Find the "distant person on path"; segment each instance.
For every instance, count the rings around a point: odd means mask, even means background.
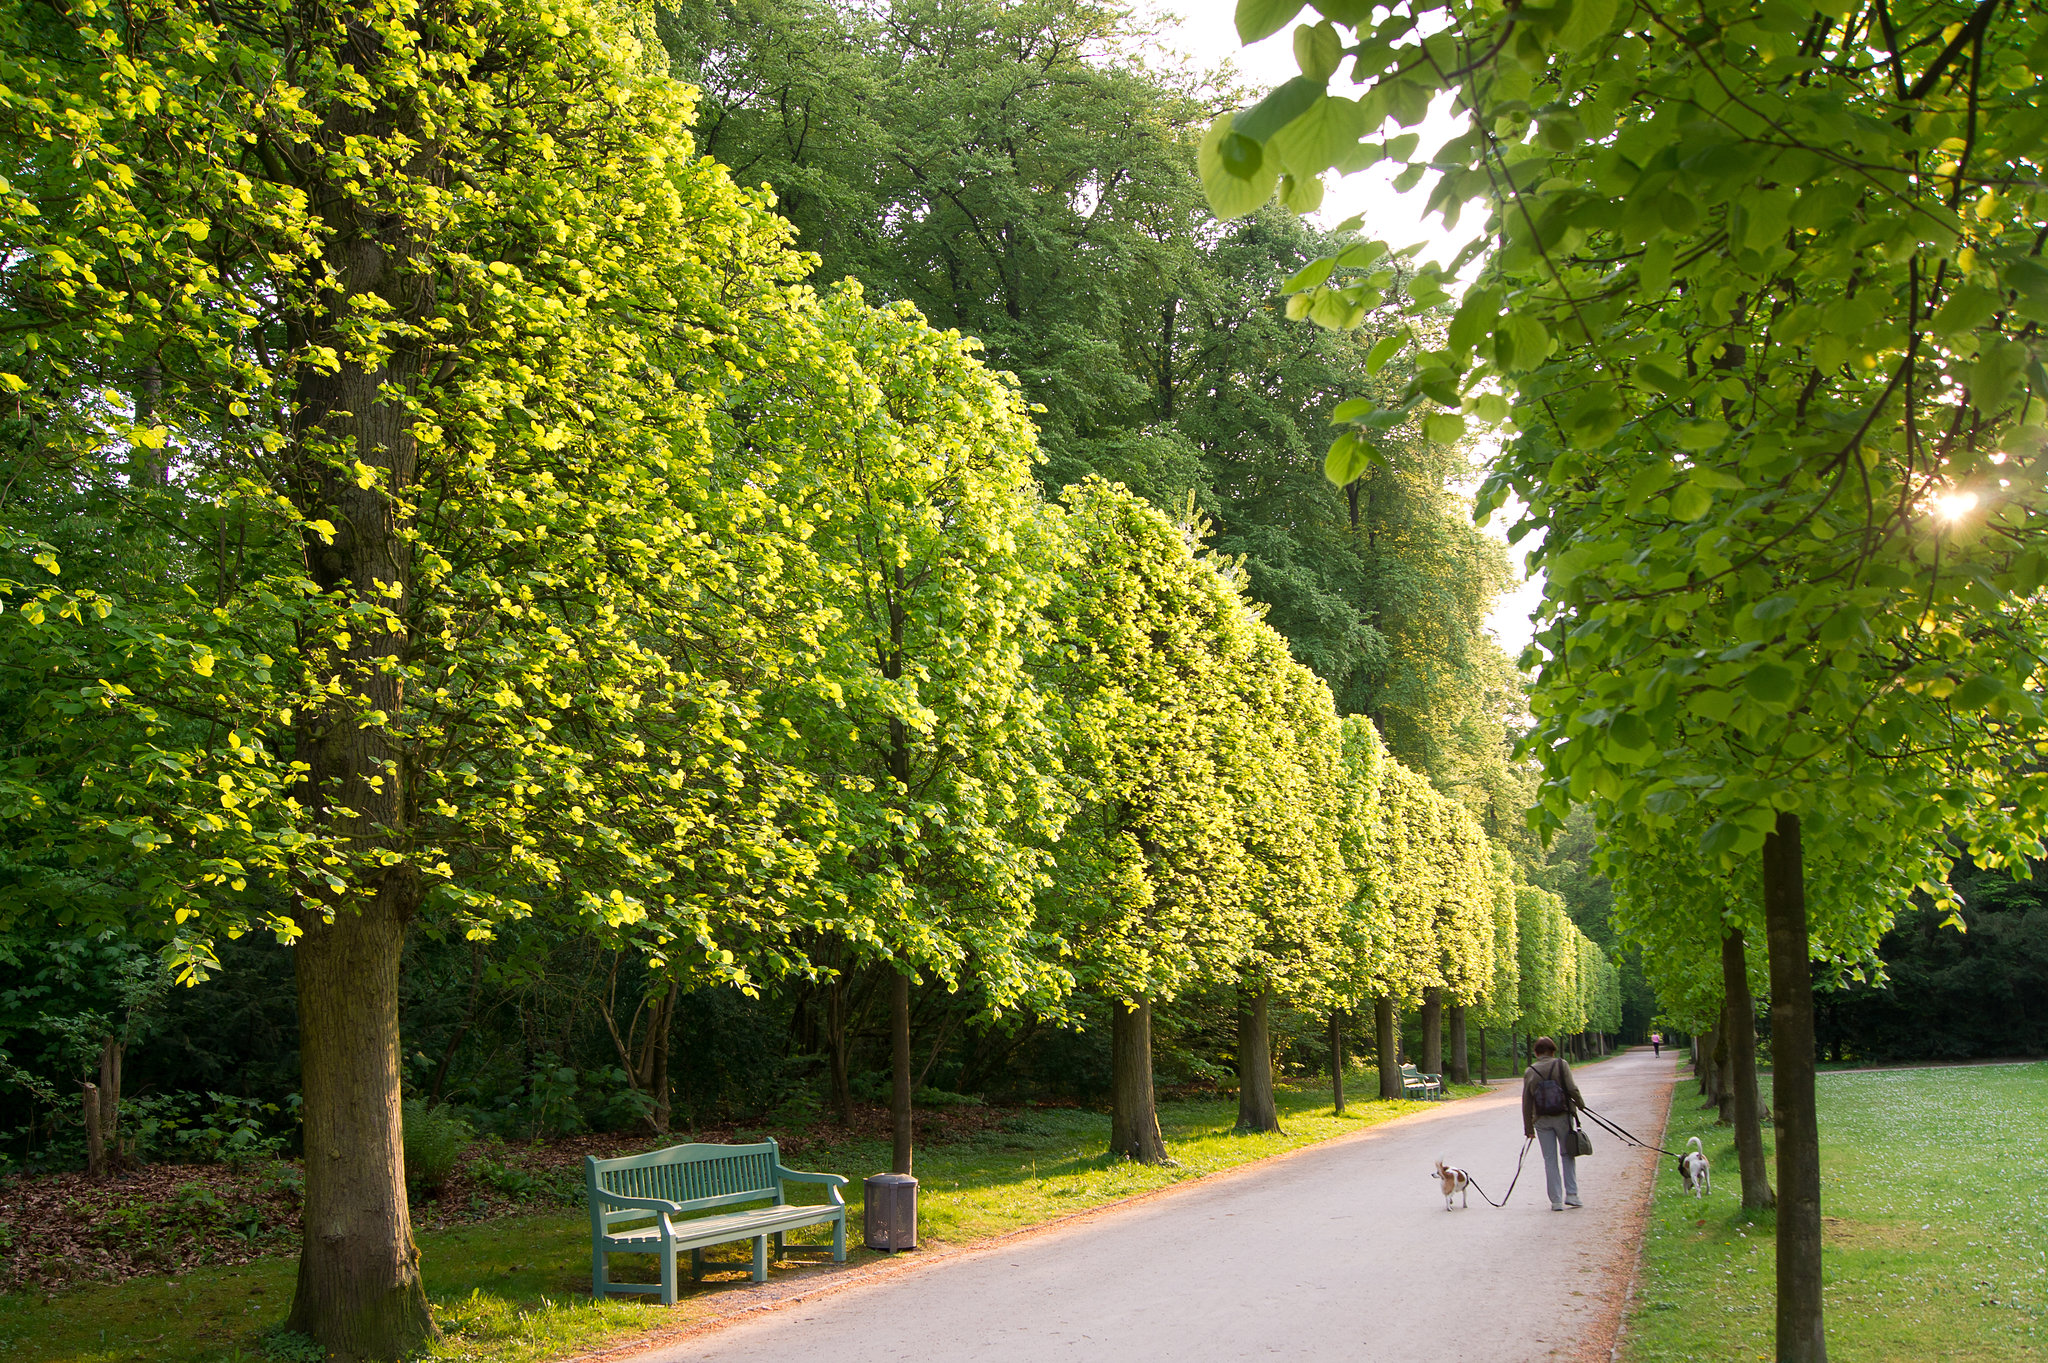
[[[1546,1186],[1553,1212],[1582,1206],[1576,1180],[1577,1141],[1573,1111],[1586,1106],[1566,1061],[1558,1055],[1555,1040],[1543,1035],[1530,1045],[1534,1059],[1525,1071],[1521,1106],[1526,1137],[1539,1141],[1545,1168]]]
[[[1657,1032],[1653,1032],[1649,1038],[1653,1047],[1653,1058],[1660,1056],[1662,1040],[1661,1033]]]

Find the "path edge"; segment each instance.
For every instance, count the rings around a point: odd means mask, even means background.
[[[1627,1280],[1612,1313],[1611,1323],[1604,1318],[1581,1355],[1582,1363],[1620,1363],[1622,1346],[1627,1335],[1637,1289],[1642,1278],[1646,1257],[1647,1225],[1656,1194],[1661,1153],[1646,1152],[1651,1164],[1651,1171],[1642,1200],[1632,1216],[1630,1228],[1634,1243]],[[1659,1121],[1650,1143],[1661,1146],[1665,1137],[1682,1072],[1682,1062],[1673,1068],[1664,1094]]]

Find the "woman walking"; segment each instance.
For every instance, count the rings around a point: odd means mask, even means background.
[[[1576,1180],[1577,1133],[1574,1112],[1586,1106],[1566,1061],[1558,1055],[1555,1040],[1543,1035],[1531,1043],[1532,1061],[1525,1071],[1522,1104],[1525,1137],[1539,1141],[1545,1168],[1546,1186],[1553,1212],[1582,1206]]]

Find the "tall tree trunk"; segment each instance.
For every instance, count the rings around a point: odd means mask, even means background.
[[[1717,1122],[1722,1125],[1732,1125],[1734,1121],[1734,1092],[1732,1047],[1730,1043],[1731,1024],[1728,1015],[1728,1004],[1724,997],[1720,1023],[1716,1032],[1716,1047],[1713,1059],[1715,1070],[1715,1102],[1717,1109]]]
[[[1735,1137],[1742,1188],[1742,1204],[1745,1209],[1759,1210],[1776,1206],[1766,1166],[1761,1135],[1761,1108],[1757,1074],[1754,1001],[1749,988],[1745,935],[1738,927],[1722,939],[1722,961],[1733,1070]]]
[[[103,1040],[99,1063],[99,1079],[97,1090],[100,1135],[104,1145],[103,1169],[108,1172],[124,1169],[129,1163],[120,1141],[120,1109],[125,1043],[118,1038],[109,1036]]]
[[[847,1003],[844,976],[842,972],[834,975],[829,986],[827,998],[827,1041],[829,1049],[831,1096],[841,1124],[850,1124],[852,1100],[850,1084],[847,1033]]]
[[[671,1129],[672,1105],[669,1077],[669,1061],[674,1007],[679,993],[679,982],[672,979],[662,1000],[654,1011],[648,1040],[650,1051],[647,1068],[648,1088],[653,1104],[649,1120],[656,1135],[667,1135]]]
[[[1718,1072],[1715,1049],[1720,1035],[1718,1021],[1716,1025],[1708,1029],[1699,1038],[1696,1063],[1699,1090],[1705,1101],[1702,1106],[1718,1106],[1717,1076]]]
[[[1778,1363],[1826,1363],[1826,1345],[1823,1306],[1821,1187],[1815,1081],[1814,1013],[1800,823],[1796,815],[1781,811],[1762,848],[1762,880],[1771,984],[1776,1155],[1778,1178],[1776,1356]]]
[[[1241,1132],[1276,1132],[1280,1131],[1272,1083],[1272,1058],[1269,1019],[1270,990],[1262,989],[1254,994],[1241,991],[1237,1030],[1239,1094],[1237,1130]]]
[[[295,1294],[287,1324],[342,1359],[402,1357],[437,1337],[425,1293],[410,1225],[403,1166],[399,1073],[398,981],[405,927],[417,905],[410,878],[393,877],[368,904],[338,908],[332,924],[311,921],[295,947],[303,1102],[304,1196],[302,1248]]]
[[[87,1177],[97,1179],[105,1176],[108,1170],[105,1142],[102,1127],[102,1110],[98,1085],[87,1080],[82,1085],[82,1103],[87,1145]]]
[[[910,1019],[911,981],[908,974],[898,970],[893,972],[891,1003],[892,1069],[892,1097],[891,1112],[893,1141],[892,1172],[903,1175],[913,1174],[912,1107],[912,1069]]]
[[[1379,1098],[1383,1099],[1402,1099],[1404,1089],[1398,1055],[1398,1032],[1396,1011],[1391,996],[1381,995],[1375,1002],[1376,1048],[1379,1082]]]
[[[1343,1081],[1345,1064],[1342,1026],[1344,1009],[1332,1009],[1329,1019],[1329,1046],[1333,1087],[1333,1107],[1335,1116],[1343,1116],[1345,1110]]]
[[[1151,1036],[1151,1001],[1145,998],[1132,1007],[1112,1001],[1112,1126],[1108,1153],[1148,1164],[1166,1164],[1169,1160],[1157,1118],[1152,1071]]]
[[[1448,1078],[1454,1083],[1467,1084],[1471,1083],[1468,1049],[1467,1026],[1467,1008],[1462,1005],[1454,1005],[1449,1010],[1450,1053]]]
[[[1421,1055],[1418,1068],[1427,1074],[1443,1074],[1443,996],[1440,988],[1425,991],[1421,1014]]]

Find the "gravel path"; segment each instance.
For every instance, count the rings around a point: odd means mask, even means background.
[[[1498,1197],[1507,1188],[1521,1142],[1518,1087],[1508,1087],[992,1246],[757,1313],[634,1356],[634,1363],[750,1363],[826,1357],[837,1363],[1006,1363],[1155,1358],[1194,1363],[1268,1356],[1370,1358],[1376,1363],[1481,1363],[1608,1358],[1633,1268],[1654,1160],[1593,1128],[1595,1154],[1579,1164],[1586,1209],[1551,1213],[1535,1148],[1509,1206],[1445,1212],[1429,1168],[1438,1157],[1467,1168]],[[1648,1141],[1661,1137],[1677,1060],[1641,1050],[1582,1069],[1578,1079],[1589,1104]]]

